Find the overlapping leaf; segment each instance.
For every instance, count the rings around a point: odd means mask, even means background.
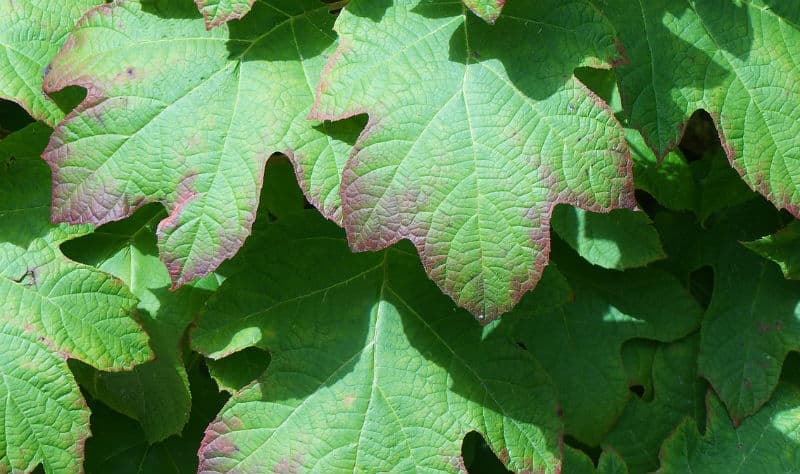
[[[797,47],[800,42],[800,3],[774,0],[750,0],[739,2],[728,0],[663,0],[632,3],[626,0],[594,0],[615,25],[630,62],[617,69],[624,106],[632,124],[642,130],[649,143],[661,156],[677,145],[689,117],[696,109],[705,109],[714,117],[728,158],[750,187],[760,192],[777,206],[800,216],[800,150],[797,139],[800,134],[800,81],[790,79],[800,77],[800,58]]]
[[[58,221],[103,223],[125,217],[146,202],[163,201],[170,215],[158,225],[159,250],[176,287],[215,269],[221,262],[235,254],[250,231],[258,201],[265,162],[273,152],[282,151],[294,158],[303,185],[317,198],[313,201],[331,218],[338,216],[338,173],[350,145],[321,132],[327,127],[305,120],[313,99],[313,89],[333,40],[331,7],[316,0],[275,0],[259,2],[243,20],[208,31],[191,2],[161,1],[142,3],[127,1],[101,6],[84,17],[54,62],[44,84],[49,92],[75,83],[89,88],[88,98],[58,126],[44,155],[54,171],[53,218]],[[347,127],[336,136],[349,135]]]
[[[195,0],[196,5],[204,17],[207,29],[217,27],[230,20],[239,19],[249,12],[255,0]]]
[[[69,242],[64,246],[64,252],[72,258],[108,272],[124,281],[139,300],[138,309],[144,326],[150,337],[156,360],[137,366],[131,372],[115,373],[101,372],[86,366],[74,367],[76,378],[93,396],[115,409],[139,421],[149,442],[153,443],[181,432],[190,415],[191,399],[189,383],[183,360],[182,349],[184,334],[207,298],[218,285],[213,275],[173,292],[168,291],[170,280],[166,268],[158,259],[153,231],[157,222],[164,216],[159,207],[151,206],[140,211],[130,219],[101,227],[92,234]]]
[[[49,221],[49,172],[38,156],[50,130],[37,124],[0,141],[0,369],[2,376],[0,395],[4,401],[0,412],[0,471],[28,472],[41,462],[48,473],[73,473],[81,470],[84,441],[89,435],[88,410],[63,359],[75,358],[102,370],[120,371],[146,361],[153,356],[147,345],[147,337],[132,317],[136,300],[121,281],[90,267],[69,261],[60,252],[59,243],[91,232],[90,226],[52,225]]]
[[[688,420],[665,442],[661,456],[661,467],[658,472],[664,474],[681,474],[689,472],[699,474],[711,474],[735,472],[759,474],[785,473],[796,472],[800,469],[800,451],[797,447],[800,442],[800,390],[793,386],[786,384],[779,387],[774,397],[764,408],[737,427],[732,423],[719,400],[711,391],[707,396],[709,411],[705,436],[699,433],[695,422]]]
[[[7,0],[0,2],[0,98],[8,99],[18,103],[23,107],[35,118],[53,126],[64,117],[64,113],[57,103],[42,92],[42,81],[47,67],[65,41],[67,35],[84,13],[93,7],[103,3],[102,0],[31,0],[17,1]]]
[[[595,211],[634,206],[630,161],[623,131],[608,108],[571,74],[577,66],[607,67],[618,55],[610,25],[587,0],[511,2],[493,27],[468,12],[462,4],[446,1],[353,1],[343,10],[336,25],[340,44],[324,73],[312,117],[335,120],[366,112],[371,118],[343,171],[342,188],[345,227],[352,246],[357,250],[378,249],[404,238],[414,240],[429,275],[459,304],[487,322],[512,308],[522,295],[536,284],[548,260],[550,214],[555,203],[568,203]]]
[[[623,412],[631,395],[621,353],[623,343],[636,338],[668,341],[683,337],[699,326],[702,309],[670,274],[657,270],[649,269],[614,272],[591,266],[560,248],[558,269],[566,275],[574,294],[573,302],[549,312],[529,311],[523,306],[507,316],[512,320],[511,332],[542,364],[556,383],[564,416],[566,432],[583,443],[594,446],[599,444]]]
[[[560,423],[553,384],[530,356],[500,331],[481,327],[456,308],[423,274],[416,255],[398,247],[379,253],[350,254],[342,231],[315,216],[305,215],[269,226],[267,235],[255,236],[247,243],[262,251],[246,255],[249,271],[236,273],[223,284],[193,333],[193,345],[216,359],[251,345],[272,351],[271,365],[262,377],[236,394],[209,427],[200,454],[200,472],[258,473],[268,471],[380,472],[463,471],[460,444],[469,431],[481,432],[491,447],[511,469],[551,473],[560,471]]]
[[[653,472],[659,465],[658,454],[663,442],[685,418],[689,418],[702,423],[705,417],[704,398],[707,391],[707,384],[697,376],[697,360],[699,344],[699,337],[693,336],[684,340],[658,348],[651,367],[653,382],[653,397],[650,401],[637,398],[631,400],[614,428],[604,440],[603,445],[620,454],[631,471],[635,473]]]
[[[470,8],[473,12],[491,24],[495,22],[499,16],[506,1],[507,0],[463,0],[464,4]]]
[[[744,244],[749,248],[762,256],[771,260],[778,264],[787,279],[800,280],[800,221],[794,221],[786,227],[777,233],[758,240]]]

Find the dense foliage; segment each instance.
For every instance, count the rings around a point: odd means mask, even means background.
[[[784,473],[800,471],[800,69],[800,3],[776,0],[188,0],[0,0],[0,284],[0,472],[95,473],[351,472]]]

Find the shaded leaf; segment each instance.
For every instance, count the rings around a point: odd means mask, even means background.
[[[778,264],[786,278],[796,280],[800,279],[800,221],[793,221],[787,227],[776,233],[762,238],[758,240],[744,243],[745,246],[762,256],[771,260]]]
[[[800,129],[800,81],[784,79],[800,77],[797,46],[800,42],[800,8],[797,3],[774,0],[752,0],[737,2],[726,0],[661,0],[632,4],[626,0],[594,0],[614,24],[630,61],[616,70],[621,87],[623,104],[632,125],[640,129],[653,149],[661,156],[676,146],[692,113],[700,108],[708,111],[715,121],[728,159],[750,187],[760,192],[778,207],[800,216],[800,149],[796,144]]]
[[[84,441],[89,435],[88,410],[63,359],[75,358],[102,370],[126,370],[151,358],[152,354],[147,345],[147,337],[132,316],[137,301],[122,282],[96,269],[70,261],[61,254],[59,246],[62,242],[91,232],[91,226],[52,225],[49,221],[49,171],[38,155],[47,140],[49,128],[34,124],[0,141],[0,370],[3,374],[0,395],[5,400],[0,411],[0,471],[29,472],[40,462],[48,473],[73,473],[81,470]]]
[[[564,452],[564,473],[575,474],[628,474],[628,469],[623,459],[616,453],[610,451],[606,451],[601,454],[597,468],[587,455],[581,451],[566,445]]]
[[[255,237],[247,243],[265,250],[247,257],[253,271],[236,273],[225,282],[208,306],[191,338],[195,347],[215,358],[252,346],[266,348],[273,354],[269,368],[261,378],[235,395],[208,429],[200,454],[200,472],[263,472],[267,470],[305,470],[370,472],[432,470],[462,472],[461,441],[470,430],[481,432],[494,452],[512,469],[557,472],[560,467],[559,422],[554,387],[530,355],[493,326],[483,329],[451,304],[425,276],[415,255],[398,246],[380,253],[350,254],[342,230],[310,213],[269,226],[265,235]]]
[[[632,473],[654,472],[659,466],[658,454],[664,439],[668,437],[686,417],[702,424],[705,417],[704,396],[707,391],[707,384],[697,376],[697,362],[699,343],[699,337],[693,336],[677,342],[659,347],[652,362],[653,400],[647,401],[636,398],[632,398],[616,425],[603,442],[603,446],[614,450],[622,456]]]
[[[589,446],[597,446],[623,412],[631,395],[621,353],[623,342],[637,338],[671,341],[686,335],[698,327],[702,313],[700,307],[671,275],[655,269],[644,269],[621,272],[609,271],[590,266],[566,250],[560,250],[558,261],[560,271],[565,274],[574,293],[574,302],[546,314],[532,314],[515,311],[508,316],[514,324],[509,327],[512,335],[524,344],[542,364],[556,383],[564,416],[566,433]]]
[[[553,212],[551,225],[555,232],[587,261],[604,268],[621,270],[645,266],[654,261],[665,258],[658,234],[647,214],[623,209],[613,211],[607,214],[598,214],[567,206],[557,206]]]
[[[663,206],[675,210],[693,210],[697,208],[698,194],[703,192],[702,188],[698,190],[691,168],[680,151],[676,150],[668,153],[660,161],[647,146],[644,139],[638,131],[631,129],[626,129],[626,139],[630,147],[634,164],[633,169],[636,187],[645,191],[651,195]]]
[[[265,372],[270,362],[270,353],[254,347],[249,347],[221,359],[207,359],[206,364],[210,374],[221,391],[225,391],[233,395]]]
[[[106,225],[87,236],[68,242],[63,251],[72,258],[110,273],[124,281],[139,300],[138,307],[142,322],[150,337],[150,344],[156,356],[155,360],[135,367],[131,372],[117,373],[101,372],[86,366],[73,366],[76,378],[93,396],[113,408],[139,421],[150,443],[162,440],[181,431],[189,417],[191,402],[188,380],[182,356],[182,347],[185,331],[207,298],[217,286],[213,275],[175,292],[168,291],[170,280],[166,268],[158,259],[154,230],[156,223],[165,216],[159,206],[148,206],[127,220]]]
[[[42,81],[48,66],[66,40],[67,35],[84,13],[93,7],[102,4],[103,0],[33,0],[15,1],[7,0],[0,3],[0,98],[9,99],[21,105],[36,119],[53,126],[63,118],[65,113],[56,102],[42,92]]]
[[[92,416],[91,420],[94,436],[86,442],[86,474],[193,474],[197,472],[197,449],[202,439],[205,428],[225,402],[226,397],[218,393],[213,383],[198,366],[189,371],[188,377],[194,402],[189,420],[180,436],[172,436],[161,442],[153,444],[148,443],[147,437],[137,422],[111,410],[101,403],[97,402],[92,403]]]
[[[248,234],[254,220],[266,161],[274,152],[283,152],[293,158],[304,186],[327,215],[336,219],[339,201],[327,199],[338,191],[338,179],[316,178],[316,163],[327,171],[342,166],[349,145],[319,131],[327,127],[306,120],[319,72],[333,42],[331,7],[316,0],[276,0],[259,2],[243,20],[208,31],[192,3],[162,0],[143,4],[130,1],[104,5],[83,18],[54,62],[44,84],[48,92],[76,84],[89,88],[88,98],[58,126],[44,155],[54,171],[53,217],[55,221],[104,223],[126,217],[146,202],[162,201],[170,214],[158,225],[158,247],[175,287],[211,272],[223,261],[235,254]]]
[[[772,400],[753,416],[743,421],[741,425],[735,428],[718,398],[710,390],[707,397],[709,409],[707,427],[705,435],[700,434],[694,421],[688,420],[664,443],[661,455],[661,467],[658,472],[663,474],[678,473],[715,474],[725,472],[744,472],[756,474],[788,473],[800,470],[800,436],[800,391],[794,386],[780,385]]]
[[[607,106],[571,75],[576,66],[607,67],[618,57],[611,26],[587,0],[562,1],[510,2],[494,27],[475,17],[460,4],[447,1],[353,1],[342,11],[335,26],[340,42],[323,75],[311,117],[336,120],[367,112],[371,117],[344,168],[342,182],[344,225],[354,250],[378,250],[406,237],[414,242],[428,273],[456,302],[486,323],[511,309],[524,293],[535,286],[549,257],[549,216],[556,203],[568,203],[594,212],[634,206],[631,164],[622,129]],[[537,48],[513,48],[510,44],[532,44]]]

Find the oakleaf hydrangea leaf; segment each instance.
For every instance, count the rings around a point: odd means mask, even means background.
[[[623,343],[635,339],[649,339],[671,341],[687,335],[698,327],[702,313],[701,308],[675,278],[665,272],[649,268],[617,272],[591,266],[560,244],[558,251],[558,268],[566,277],[574,293],[573,302],[548,313],[542,314],[516,310],[507,316],[514,324],[509,326],[511,335],[523,344],[546,369],[558,387],[567,434],[590,446],[598,445],[623,412],[631,396],[621,353]]]
[[[709,410],[706,432],[701,436],[694,420],[688,419],[664,444],[661,455],[661,467],[658,472],[662,474],[681,474],[689,472],[697,474],[712,474],[734,472],[764,474],[797,472],[800,468],[800,451],[796,448],[800,440],[800,390],[791,385],[785,384],[778,387],[772,400],[753,416],[746,419],[737,427],[732,423],[719,399],[710,390],[707,398]]]
[[[92,410],[91,423],[94,435],[86,442],[86,455],[85,470],[86,474],[196,474],[198,464],[197,449],[204,435],[205,428],[226,401],[227,396],[218,392],[213,382],[202,369],[202,364],[196,363],[188,373],[193,399],[190,418],[180,436],[173,436],[155,444],[148,442],[148,438],[137,422],[108,408],[98,401],[89,401]]]
[[[206,364],[211,376],[217,384],[219,390],[234,394],[243,388],[266,371],[270,361],[269,353],[254,347],[249,347],[221,359],[207,359]]]
[[[605,268],[621,270],[645,266],[654,261],[665,258],[658,234],[645,212],[636,212],[626,209],[615,210],[605,214],[593,213],[569,206],[556,206],[552,216],[552,229],[581,256],[591,263]]]
[[[626,128],[626,140],[630,147],[633,160],[633,169],[636,187],[652,195],[661,205],[674,210],[695,210],[698,204],[699,194],[703,191],[697,189],[691,166],[679,150],[670,152],[660,159],[648,147],[640,133],[633,129]]]
[[[53,126],[63,118],[64,114],[59,105],[42,92],[42,82],[47,66],[56,55],[71,29],[86,11],[102,3],[102,0],[25,0],[21,1],[5,0],[0,3],[0,98],[11,100],[21,105],[35,118]]]
[[[194,347],[216,359],[251,345],[270,349],[273,358],[265,374],[233,397],[209,427],[200,452],[200,472],[260,473],[269,471],[374,472],[462,472],[461,446],[464,436],[473,430],[481,433],[497,456],[513,470],[552,473],[561,471],[560,424],[554,386],[533,358],[493,326],[482,328],[460,311],[427,279],[411,246],[397,247],[378,253],[351,254],[342,230],[315,215],[307,214],[268,226],[266,235],[254,235],[248,243],[263,251],[247,255],[248,272],[236,273],[225,281],[201,317],[192,337]]]
[[[521,296],[536,285],[549,258],[549,216],[556,203],[568,203],[594,212],[634,206],[631,162],[622,129],[607,106],[571,74],[577,66],[608,67],[618,56],[611,27],[588,1],[511,2],[493,27],[471,14],[462,4],[446,1],[399,0],[382,2],[351,0],[335,24],[340,44],[322,76],[312,118],[340,119],[367,112],[371,117],[344,168],[342,180],[343,222],[355,250],[380,249],[406,237],[414,242],[430,277],[459,304],[486,322],[511,309]]]
[[[250,231],[256,210],[266,161],[273,152],[284,152],[294,160],[303,184],[326,214],[336,220],[338,200],[327,199],[338,191],[338,171],[349,145],[323,133],[326,127],[306,120],[325,55],[333,45],[331,6],[315,0],[274,0],[257,3],[244,19],[208,31],[192,3],[165,1],[147,2],[118,2],[98,7],[82,19],[56,59],[44,83],[49,92],[72,84],[88,87],[88,98],[58,126],[44,155],[54,171],[53,216],[55,221],[104,223],[126,217],[145,202],[162,201],[170,214],[158,225],[158,247],[175,287],[212,272],[221,262],[235,254]],[[323,164],[324,177],[314,173],[318,162]]]
[[[658,454],[664,439],[668,437],[675,429],[687,417],[702,423],[705,418],[704,397],[709,386],[697,376],[697,361],[699,345],[699,339],[696,335],[677,342],[659,347],[655,354],[651,368],[654,388],[653,398],[649,400],[632,398],[619,420],[602,444],[622,456],[631,472],[639,473],[655,471],[659,466]]]
[[[100,369],[113,371],[126,370],[151,358],[146,335],[132,317],[136,300],[122,282],[96,269],[70,261],[61,254],[58,246],[65,241],[91,232],[91,226],[52,225],[49,220],[50,176],[47,167],[37,156],[45,145],[50,130],[37,123],[0,141],[0,370],[3,374],[0,395],[4,401],[0,410],[0,472],[29,472],[40,462],[48,473],[73,473],[81,471],[83,447],[89,434],[88,411],[64,359],[75,358]]]
[[[721,250],[714,267],[714,293],[703,324],[703,334],[699,366],[702,373],[711,383],[735,420],[740,420],[753,413],[770,398],[778,380],[783,362],[790,350],[800,350],[800,282],[786,280],[776,265],[733,242]]]
[[[662,155],[677,145],[688,119],[696,109],[706,109],[714,119],[729,161],[751,188],[760,192],[778,207],[800,216],[800,148],[796,145],[800,131],[800,81],[788,79],[800,77],[797,46],[800,42],[800,3],[769,0],[751,0],[738,2],[729,0],[666,0],[632,3],[627,0],[594,0],[615,25],[630,62],[617,69],[624,107],[632,125],[640,129],[657,154]]]
[[[463,0],[464,4],[472,10],[476,14],[491,24],[495,23],[501,12],[506,0]]]
[[[151,205],[142,209],[129,219],[100,227],[94,233],[69,242],[63,246],[64,252],[72,258],[101,269],[121,279],[139,299],[138,309],[142,322],[150,337],[150,344],[156,355],[155,360],[135,367],[132,371],[119,373],[100,372],[87,366],[74,367],[74,371],[77,379],[95,398],[139,421],[146,434],[148,441],[152,443],[181,432],[189,417],[191,402],[189,382],[183,360],[182,346],[186,330],[207,298],[218,285],[213,275],[173,292],[168,291],[170,280],[167,270],[158,258],[154,232],[156,223],[164,217],[161,207]]]
[[[796,280],[800,280],[800,221],[794,221],[785,228],[778,232],[755,241],[745,243],[744,245],[762,256],[771,260],[778,264],[786,278]]]
[[[564,473],[577,474],[628,474],[628,469],[624,461],[618,454],[611,451],[605,451],[601,454],[596,467],[588,455],[579,450],[565,445],[564,452]]]
[[[196,5],[204,17],[207,29],[217,27],[230,20],[241,18],[249,12],[255,0],[195,0]]]

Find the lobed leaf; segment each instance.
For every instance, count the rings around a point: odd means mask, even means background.
[[[75,473],[81,470],[84,442],[89,435],[88,410],[64,359],[74,358],[102,370],[116,371],[127,370],[152,358],[147,336],[132,316],[137,301],[122,282],[96,269],[70,261],[62,255],[58,245],[68,240],[91,232],[91,226],[52,225],[49,221],[49,172],[38,156],[46,142],[49,129],[37,123],[0,141],[0,370],[3,374],[0,395],[4,400],[0,413],[0,471],[28,472],[41,462],[47,473]]]
[[[565,432],[584,444],[597,446],[622,414],[631,396],[621,352],[623,343],[636,339],[670,341],[686,336],[699,326],[703,310],[674,277],[662,271],[649,268],[620,272],[610,271],[590,266],[565,249],[558,248],[558,268],[566,277],[573,292],[572,302],[547,312],[516,310],[507,316],[511,321],[509,336],[522,343],[547,370],[558,388],[565,425]]]
[[[67,35],[84,13],[93,7],[102,4],[102,0],[33,0],[15,1],[7,0],[0,3],[0,98],[12,100],[22,106],[31,116],[53,127],[63,118],[65,113],[57,102],[42,92],[43,78],[49,64],[66,40]]]
[[[510,469],[553,473],[561,470],[560,423],[553,384],[530,356],[500,331],[481,328],[454,307],[425,277],[415,255],[398,246],[379,253],[351,254],[341,230],[313,215],[302,215],[269,226],[265,235],[255,235],[249,244],[264,251],[247,255],[251,271],[235,273],[222,286],[201,317],[192,339],[194,347],[216,359],[250,346],[269,349],[273,358],[265,374],[236,394],[208,428],[200,453],[200,472],[333,471],[371,472],[436,470],[446,472],[464,471],[460,444],[467,433],[478,430]]]
[[[53,220],[63,222],[100,224],[124,218],[146,202],[163,202],[169,214],[158,226],[158,247],[175,287],[210,273],[224,260],[234,255],[250,231],[258,204],[265,163],[275,151],[292,157],[305,190],[316,197],[311,201],[336,220],[338,211],[338,174],[350,145],[325,133],[330,128],[346,138],[353,125],[344,124],[343,129],[307,121],[316,82],[333,42],[331,6],[315,0],[272,0],[257,3],[244,20],[207,31],[196,9],[190,3],[162,0],[151,2],[120,1],[96,8],[82,19],[53,63],[44,85],[49,92],[74,84],[89,88],[88,98],[57,127],[44,154],[54,172]]]
[[[631,164],[623,130],[607,106],[574,77],[572,71],[579,66],[608,67],[619,58],[610,24],[587,0],[512,2],[493,27],[471,15],[462,4],[446,1],[351,1],[337,19],[338,48],[325,69],[311,117],[335,120],[369,112],[369,122],[352,151],[342,175],[343,222],[354,250],[379,250],[403,238],[413,240],[430,277],[460,305],[486,323],[511,309],[524,293],[536,285],[549,258],[549,217],[556,203],[568,203],[593,212],[634,206]]]
[[[464,4],[472,10],[477,15],[482,18],[490,24],[494,24],[499,16],[507,0],[463,0]]]
[[[185,333],[205,301],[218,285],[213,275],[173,292],[168,291],[170,280],[167,270],[158,259],[154,232],[156,223],[164,217],[163,212],[158,206],[148,206],[127,220],[102,226],[93,233],[65,244],[63,250],[70,257],[116,276],[125,283],[139,300],[138,309],[144,327],[150,337],[150,344],[156,356],[155,360],[134,367],[132,371],[119,373],[102,372],[84,365],[72,367],[77,379],[88,392],[114,409],[140,422],[149,442],[154,443],[175,434],[180,434],[189,417],[192,399],[182,352]]]
[[[662,0],[636,3],[632,8],[628,0],[594,0],[615,26],[630,62],[616,69],[620,84],[624,108],[632,124],[641,130],[651,146],[660,157],[676,146],[692,113],[703,108],[713,117],[729,161],[751,188],[761,193],[778,207],[800,216],[800,148],[796,145],[800,131],[800,81],[785,79],[800,77],[800,63],[796,45],[800,43],[800,8],[797,3],[774,0]]]
[[[661,467],[658,472],[663,474],[678,473],[716,474],[722,472],[743,472],[759,474],[796,472],[800,467],[800,453],[796,448],[800,431],[800,391],[794,386],[784,384],[778,388],[772,400],[760,411],[737,427],[732,423],[718,398],[710,390],[707,397],[709,410],[705,436],[700,434],[694,421],[688,420],[665,442],[661,454]]]

